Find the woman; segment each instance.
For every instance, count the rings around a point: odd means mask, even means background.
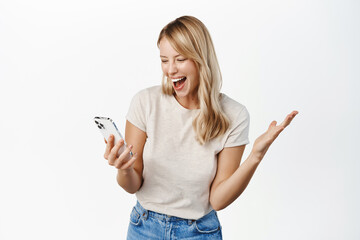
[[[136,94],[132,100],[127,117],[125,137],[129,147],[119,156],[115,155],[123,144],[123,140],[115,144],[113,136],[108,139],[104,156],[110,164],[118,169],[117,181],[120,186],[130,193],[135,193],[138,200],[131,213],[127,239],[222,239],[221,227],[216,212],[227,207],[243,192],[270,145],[284,128],[290,123],[297,113],[293,110],[279,126],[273,121],[266,132],[256,139],[250,154],[244,163],[240,166],[241,160],[245,147],[248,143],[249,115],[245,106],[220,93],[221,83],[221,74],[211,38],[203,23],[191,16],[183,16],[171,22],[162,29],[158,39],[163,77],[162,85],[145,89]],[[131,149],[135,154],[129,161],[125,161]]]

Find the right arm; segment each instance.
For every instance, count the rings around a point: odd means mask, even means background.
[[[116,157],[116,154],[121,147],[124,143],[121,139],[114,147],[114,137],[112,136],[108,139],[105,153],[104,158],[108,160],[109,164],[117,168],[118,169],[117,180],[118,184],[126,191],[132,194],[138,191],[142,184],[143,180],[142,176],[143,166],[143,158],[142,160],[143,150],[146,139],[146,133],[136,127],[128,121],[126,121],[125,138],[128,145],[126,149],[120,156]],[[135,153],[131,159],[128,162],[124,161],[126,157],[130,150]]]

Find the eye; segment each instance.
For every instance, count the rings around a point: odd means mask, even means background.
[[[186,59],[186,58],[184,59],[178,59],[176,60],[182,62],[188,59]]]
[[[161,62],[164,63],[168,62],[168,60],[163,60],[162,58]]]

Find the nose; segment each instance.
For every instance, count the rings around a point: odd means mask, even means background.
[[[170,63],[169,66],[168,72],[169,76],[173,75],[177,72],[177,68],[176,63]]]

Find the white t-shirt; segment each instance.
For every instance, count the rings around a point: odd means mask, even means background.
[[[221,104],[225,113],[230,121],[230,126],[225,134],[201,146],[196,140],[192,124],[194,118],[200,110],[198,109],[190,110],[185,108],[178,103],[174,96],[162,94],[161,86],[155,86],[140,91],[133,98],[126,118],[131,123],[146,133],[147,137],[143,152],[143,184],[136,194],[138,201],[146,209],[173,216],[189,219],[198,219],[210,212],[212,208],[209,201],[209,193],[211,184],[215,176],[217,167],[217,154],[225,147],[233,147],[248,144],[249,114],[245,106],[222,94]]]

